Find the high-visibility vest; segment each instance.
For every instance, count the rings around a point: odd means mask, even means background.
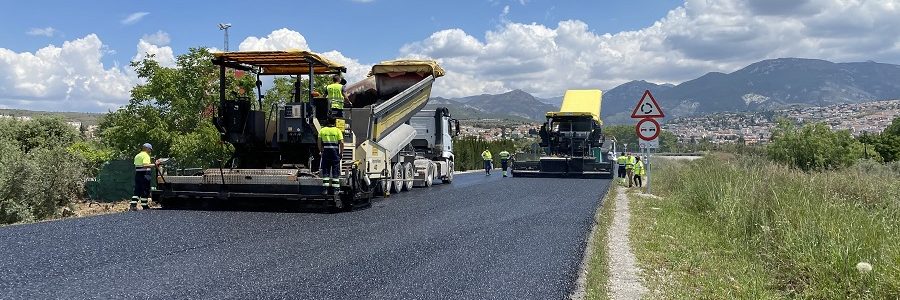
[[[510,157],[510,153],[504,150],[499,153],[501,160],[508,160]]]
[[[486,150],[481,154],[483,160],[492,160],[492,155],[490,151]]]
[[[322,128],[319,132],[319,138],[321,141],[324,149],[339,149],[339,144],[343,138],[343,132],[339,129],[332,126]]]
[[[626,162],[627,158],[627,157],[623,155],[624,156],[618,156],[617,159],[617,163],[620,165],[624,166]]]
[[[645,171],[643,162],[639,161],[634,164],[634,174],[643,176]]]
[[[632,169],[634,164],[635,164],[636,159],[634,156],[628,155],[630,156],[627,156],[625,167],[626,165],[626,169]]]
[[[329,99],[330,103],[330,107],[333,109],[344,109],[344,99],[342,91],[344,86],[336,82],[331,84],[326,86],[327,95],[327,99]]]
[[[137,154],[134,158],[134,165],[136,169],[141,169],[142,171],[146,170],[150,170],[150,169],[143,166],[147,165],[152,164],[151,158],[149,154],[145,151],[141,151],[141,152]]]

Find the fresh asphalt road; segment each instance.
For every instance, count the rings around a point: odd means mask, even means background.
[[[84,298],[201,299],[565,299],[574,287],[586,239],[596,209],[608,187],[610,180],[588,179],[502,178],[498,174],[488,177],[478,173],[457,176],[452,184],[420,189],[377,200],[370,208],[339,214],[223,211],[140,211],[0,228],[0,299],[80,299]]]

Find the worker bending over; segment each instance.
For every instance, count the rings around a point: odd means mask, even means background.
[[[499,153],[499,156],[501,160],[501,165],[503,177],[508,177],[507,175],[508,163],[511,156],[511,155],[508,151],[504,150]]]
[[[325,127],[321,128],[319,132],[318,146],[321,159],[321,166],[320,171],[323,182],[323,194],[334,194],[340,191],[340,179],[341,155],[344,149],[343,140],[343,130],[335,128],[335,118],[328,118],[325,122]]]
[[[646,171],[645,167],[643,163],[640,158],[641,157],[637,157],[633,168],[634,169],[634,173],[633,180],[635,184],[638,188],[642,188],[642,178],[644,175]]]
[[[488,176],[490,175],[490,172],[492,168],[492,156],[491,152],[487,149],[485,149],[481,154],[483,160],[485,171],[485,175]]]
[[[330,111],[330,116],[334,118],[343,118],[343,112],[345,101],[348,101],[343,89],[343,84],[341,84],[342,80],[340,75],[333,75],[332,78],[333,83],[326,86],[327,99],[328,99]]]
[[[141,148],[143,149],[134,157],[135,174],[134,179],[134,194],[130,202],[129,209],[135,211],[139,200],[143,209],[149,209],[149,203],[151,184],[152,168],[155,166],[151,159],[152,145],[148,143],[144,143]]]

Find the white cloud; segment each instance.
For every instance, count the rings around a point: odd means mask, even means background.
[[[101,60],[107,51],[99,38],[93,33],[82,38],[64,42],[61,47],[51,45],[32,52],[18,53],[8,49],[0,48],[0,105],[10,107],[30,109],[53,110],[102,111],[115,108],[127,101],[131,89],[135,81],[117,66],[105,67]]]
[[[124,25],[129,25],[134,24],[138,22],[151,13],[148,12],[136,12],[127,16],[119,22]]]
[[[139,41],[137,45],[137,51],[135,55],[132,59],[132,61],[138,61],[148,56],[152,55],[154,60],[164,67],[174,67],[176,66],[174,53],[172,48],[168,46],[160,46],[142,38]]]
[[[34,36],[43,36],[50,37],[54,36],[57,32],[56,28],[51,27],[47,27],[45,28],[32,28],[27,31],[26,34]]]
[[[167,46],[171,41],[169,34],[165,32],[160,30],[155,33],[147,35],[143,35],[141,39],[149,43],[156,45],[163,46]]]
[[[253,50],[257,51],[286,50],[294,49],[303,50],[308,50],[309,46],[301,33],[285,28],[272,31],[267,37],[259,38],[251,36],[242,41],[239,46],[240,51],[248,51]]]
[[[300,50],[311,50],[303,35],[298,32],[289,29],[283,28],[273,31],[264,38],[252,37],[248,37],[241,42],[239,46],[239,51],[283,50],[297,49]],[[347,69],[345,76],[348,82],[355,82],[364,79],[371,68],[371,65],[362,64],[358,60],[344,56],[340,51],[332,50],[320,53],[324,56],[336,62],[343,64]]]
[[[806,0],[800,1],[754,0],[726,0],[720,1],[688,0],[684,5],[673,10],[650,26],[639,30],[602,34],[595,33],[584,22],[577,20],[561,21],[553,27],[537,24],[503,22],[480,39],[459,29],[442,30],[421,41],[409,43],[400,48],[401,57],[432,57],[442,63],[449,75],[436,83],[435,94],[447,96],[460,96],[519,88],[543,96],[561,95],[565,89],[591,87],[608,89],[629,80],[642,79],[659,82],[678,82],[691,79],[710,71],[730,72],[750,63],[763,59],[782,57],[805,57],[844,61],[871,60],[900,63],[900,43],[887,37],[900,36],[900,4],[890,0],[854,1]],[[505,6],[501,21],[509,11]]]

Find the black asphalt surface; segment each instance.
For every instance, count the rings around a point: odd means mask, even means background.
[[[420,189],[377,200],[371,208],[337,214],[228,211],[182,211],[154,210],[124,213],[0,228],[0,299],[123,299],[565,299],[573,288],[595,210],[608,187],[609,180],[588,179],[501,178],[498,173],[488,177],[477,173],[457,176],[452,184]]]

